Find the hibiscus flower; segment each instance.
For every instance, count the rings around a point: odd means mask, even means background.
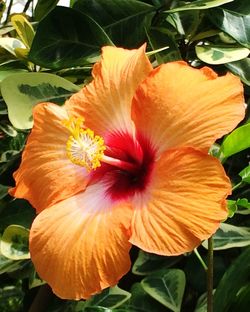
[[[145,251],[161,255],[179,255],[193,250],[201,241],[210,237],[218,228],[221,221],[227,218],[226,198],[231,192],[230,182],[218,160],[208,154],[209,147],[219,138],[233,129],[244,116],[244,103],[242,86],[238,78],[230,74],[220,77],[209,68],[195,69],[184,62],[172,62],[153,69],[145,53],[145,45],[138,49],[130,50],[113,47],[103,47],[101,60],[93,67],[93,81],[69,99],[62,108],[50,102],[39,104],[34,108],[34,125],[24,150],[20,167],[14,175],[16,186],[11,192],[15,197],[27,199],[38,211],[30,232],[30,246],[31,258],[39,275],[51,286],[55,294],[62,298],[74,299],[87,298],[105,288],[116,284],[130,269],[129,250],[133,244]]]

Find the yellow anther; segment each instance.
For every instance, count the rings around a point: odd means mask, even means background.
[[[84,119],[79,117],[78,118],[72,117],[68,120],[66,120],[62,123],[70,130],[71,134],[66,144],[66,149],[68,158],[70,159],[72,163],[85,167],[89,171],[95,169],[101,165],[100,161],[104,154],[105,147],[103,138],[94,134],[94,132],[90,129],[84,129],[83,126]]]

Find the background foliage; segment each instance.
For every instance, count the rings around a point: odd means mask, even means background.
[[[230,70],[244,82],[246,104],[249,104],[250,84],[250,58],[248,58],[250,45],[250,2],[245,0],[199,0],[186,2],[175,0],[71,0],[69,7],[57,6],[58,0],[27,1],[22,14],[10,14],[13,1],[7,3],[0,0],[0,15],[4,13],[0,30],[0,85],[1,89],[0,110],[0,311],[5,312],[19,311],[78,312],[140,312],[189,311],[202,312],[206,311],[206,274],[207,242],[191,253],[176,257],[163,257],[143,252],[134,247],[131,252],[133,264],[132,270],[120,281],[119,286],[108,289],[86,301],[77,302],[61,300],[53,295],[50,290],[37,275],[31,262],[28,247],[29,228],[35,215],[33,208],[25,200],[13,199],[8,194],[8,188],[14,184],[12,174],[18,167],[27,136],[32,126],[32,107],[40,102],[51,101],[60,105],[90,79],[92,65],[100,57],[100,47],[104,45],[116,45],[134,49],[146,41],[148,53],[154,66],[167,62],[183,59],[195,67],[208,65],[221,75]],[[214,236],[214,312],[249,311],[250,301],[250,205],[249,198],[250,168],[249,161],[250,133],[249,112],[247,108],[246,118],[234,131],[211,148],[211,153],[221,160],[233,184],[233,195],[228,199],[229,217]],[[31,14],[27,15],[28,8]]]

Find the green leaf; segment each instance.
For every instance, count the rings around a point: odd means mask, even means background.
[[[250,202],[245,198],[240,198],[242,199],[237,199],[236,204],[237,202],[237,205],[247,209],[250,209]]]
[[[40,278],[34,268],[33,266],[30,274],[29,277],[29,289],[30,289],[46,284],[46,282]]]
[[[6,273],[10,273],[18,270],[23,268],[24,264],[25,266],[27,262],[27,260],[14,260],[7,258],[0,253],[0,274]]]
[[[102,27],[110,38],[117,46],[128,47],[137,47],[145,42],[146,37],[145,32],[151,24],[151,20],[156,9],[155,7],[140,1],[132,0],[77,0],[72,8],[74,8],[91,17]]]
[[[29,58],[32,62],[46,68],[59,69],[82,65],[92,61],[99,55],[101,46],[113,44],[103,29],[90,17],[80,12],[70,8],[58,6],[52,11],[39,23],[35,37],[30,51]]]
[[[16,137],[18,134],[18,132],[10,125],[4,122],[1,123],[0,121],[0,130],[2,131],[6,134],[11,137]]]
[[[0,311],[3,312],[11,312],[22,311],[23,304],[24,291],[22,290],[21,283],[18,284],[20,285],[10,285],[2,287],[0,287]]]
[[[204,62],[210,64],[216,65],[223,64],[240,60],[246,58],[249,54],[249,49],[242,47],[233,47],[209,45],[196,45],[195,50],[198,58]]]
[[[114,310],[109,308],[94,306],[92,307],[88,307],[84,308],[84,311],[87,312],[113,312]]]
[[[191,10],[200,10],[212,8],[222,5],[226,3],[232,2],[234,0],[199,0],[191,2],[179,6],[169,10],[165,11],[170,13],[182,11]]]
[[[28,202],[22,199],[15,199],[15,200],[8,203],[6,208],[2,206],[0,208],[3,208],[3,212],[2,210],[1,213],[0,220],[1,218],[0,227],[0,232],[3,232],[8,226],[13,224],[14,220],[16,225],[17,224],[22,226],[26,228],[30,228],[32,222],[35,216],[35,211]]]
[[[185,276],[184,272],[178,269],[163,269],[165,270],[158,271],[143,279],[141,283],[144,290],[151,296],[159,302],[171,310],[175,312],[179,312],[180,310],[185,287]]]
[[[158,270],[162,268],[166,268],[171,266],[181,259],[180,255],[176,257],[172,256],[172,257],[161,256],[145,252],[141,250],[140,249],[138,256],[138,257],[134,263],[132,270],[133,274],[140,275],[146,275]]]
[[[211,11],[209,15],[212,23],[213,23],[220,29],[229,35],[242,45],[248,48],[250,48],[250,15],[243,15],[239,13],[225,9],[219,8],[218,8],[211,10]]]
[[[224,275],[216,289],[214,296],[214,312],[229,311],[230,306],[237,296],[238,292],[240,288],[248,283],[250,278],[250,248],[248,248],[234,261],[233,261],[231,265]]]
[[[101,293],[94,296],[87,300],[84,307],[101,306],[99,307],[110,308],[115,308],[121,305],[125,302],[131,297],[130,293],[124,290],[123,290],[117,286],[103,290]]]
[[[250,165],[247,166],[247,167],[242,170],[239,174],[241,176],[242,180],[243,181],[247,183],[250,183]]]
[[[198,300],[196,305],[195,310],[194,312],[207,312],[207,293],[205,293],[201,295]]]
[[[221,153],[222,151],[224,157],[226,158],[246,149],[250,147],[250,134],[249,136],[250,130],[250,123],[248,123],[236,129],[225,138],[221,146]]]
[[[9,225],[5,230],[1,238],[0,245],[1,254],[8,258],[14,260],[18,260],[29,259],[30,257],[28,246],[29,230],[19,225]]]
[[[40,20],[50,12],[57,4],[59,0],[38,0],[34,11],[34,16],[35,20]]]
[[[8,196],[8,192],[9,186],[4,185],[0,184],[0,199],[3,199],[7,194]]]
[[[244,247],[250,245],[250,228],[246,227],[241,227],[228,224],[224,223],[222,223],[217,231],[214,235],[213,238],[214,246],[214,250],[222,250],[232,248],[240,247]],[[206,249],[208,248],[208,244],[206,239],[202,244]]]
[[[131,298],[128,309],[129,312],[163,312],[168,311],[166,308],[156,301],[150,296],[149,296],[147,292],[145,292],[140,283],[134,283],[131,289]]]
[[[250,290],[250,284],[248,281],[247,284],[240,288],[231,307],[230,306],[231,311],[238,311],[242,312],[247,311],[249,310],[249,306]]]
[[[237,205],[236,201],[234,200],[227,200],[228,216],[228,217],[232,218],[230,217],[233,217],[238,208]]]
[[[19,40],[15,38],[7,37],[4,37],[0,38],[0,46],[16,57],[16,53],[15,50],[17,48],[25,48],[25,45]]]
[[[66,99],[79,90],[77,86],[66,80],[56,75],[44,73],[20,73],[9,76],[2,81],[1,88],[2,95],[7,105],[9,119],[13,126],[19,129],[27,129],[31,128],[33,124],[32,113],[32,109],[34,105],[40,102],[48,102],[48,101],[62,104]]]
[[[18,35],[24,44],[28,49],[30,48],[35,34],[34,30],[32,26],[25,17],[21,14],[13,14],[11,18],[11,22],[15,29]]]
[[[182,58],[176,41],[174,36],[172,32],[166,29],[166,28],[161,27],[159,28],[151,28],[147,33],[148,38],[150,46],[155,50],[163,47],[168,46],[168,49],[158,53],[156,53],[156,57],[158,64],[162,64],[171,61],[181,60]]]
[[[240,78],[246,85],[250,86],[250,58],[246,58],[239,61],[234,62],[225,64],[225,65],[231,72],[240,77]]]

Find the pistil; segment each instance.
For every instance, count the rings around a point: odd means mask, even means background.
[[[138,164],[136,164],[125,161],[108,156],[107,156],[104,154],[100,160],[102,162],[118,168],[129,172],[135,172],[138,167]]]

